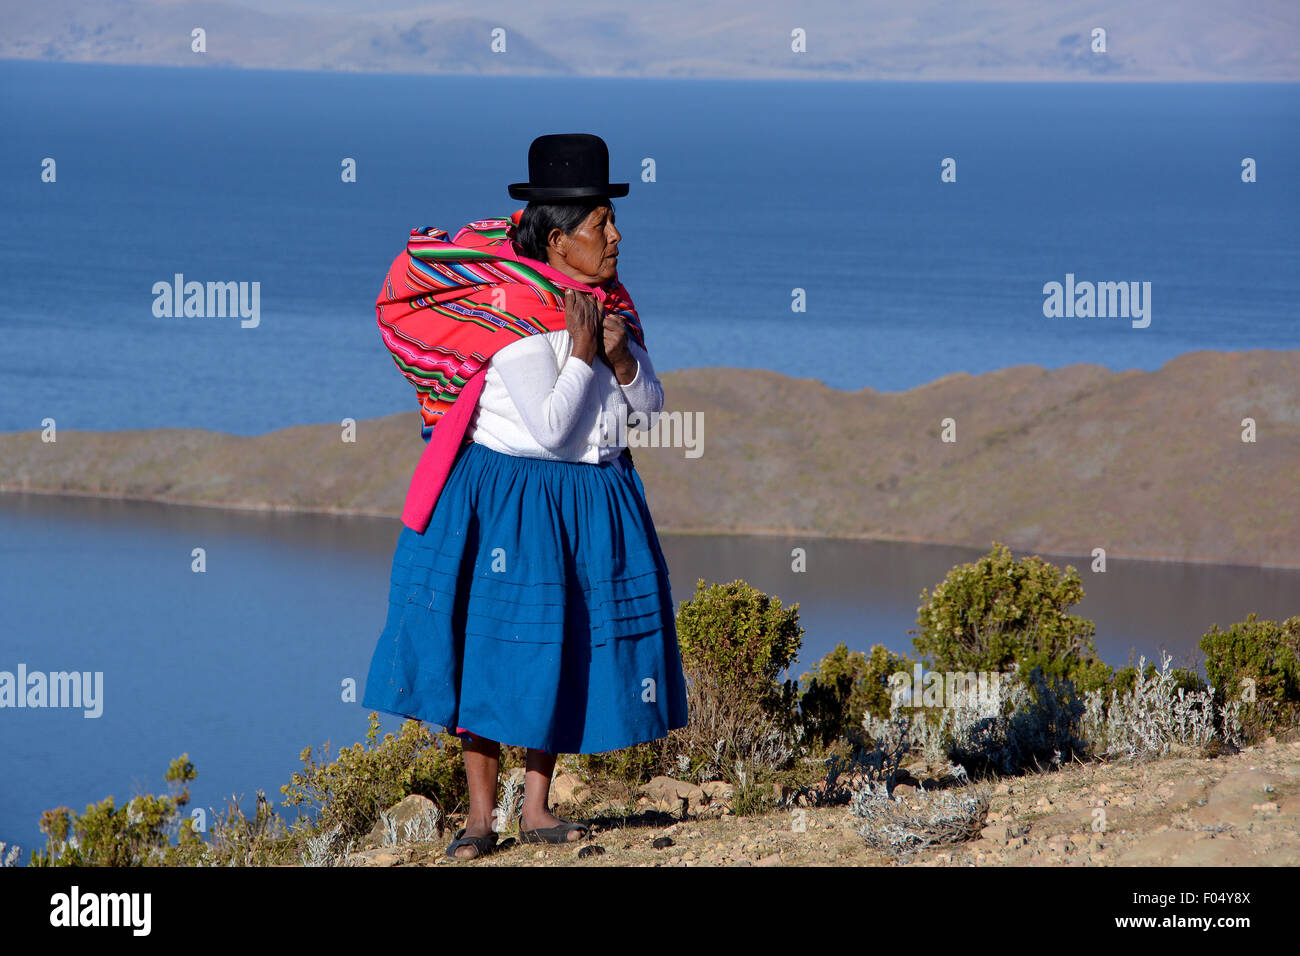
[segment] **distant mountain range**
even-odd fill
[[[681,448],[635,448],[634,458],[660,531],[787,533],[937,542],[987,549],[995,539],[1017,549],[1085,556],[1100,547],[1112,556],[1300,567],[1300,351],[1190,352],[1151,372],[1077,364],[1054,370],[1019,365],[981,375],[955,374],[902,393],[846,392],[769,371],[705,368],[663,374],[669,409],[703,417],[698,458]],[[339,424],[301,426],[249,437],[186,429],[95,432],[60,429],[56,443],[43,443],[37,431],[0,434],[0,490],[103,495],[218,506],[398,515],[423,445],[413,391],[411,411],[357,423],[355,443],[343,443]],[[1243,442],[1243,419],[1253,420],[1256,441]],[[945,419],[952,419],[954,442],[940,440]]]
[[[0,0],[0,58],[102,63],[401,73],[595,76],[1033,81],[1105,80],[1178,81],[1300,81],[1300,5],[1293,0],[1053,0],[991,0],[977,4],[937,0],[830,0],[715,2],[708,0],[660,0],[646,4],[570,0],[562,6],[511,1],[413,3],[409,0],[288,0],[278,3],[166,0]],[[206,53],[191,51],[193,30],[205,31]],[[791,50],[796,29],[806,35],[806,53]],[[1096,29],[1105,30],[1105,53],[1093,52]]]

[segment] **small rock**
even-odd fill
[[[683,811],[691,812],[697,810],[709,801],[703,789],[688,782],[665,776],[656,776],[642,786],[641,791],[655,802],[656,808],[664,812],[675,813]]]
[[[345,863],[351,866],[363,866],[386,867],[396,866],[405,861],[409,854],[400,852],[390,848],[378,848],[351,854],[346,858]]]
[[[732,785],[724,781],[710,781],[701,785],[701,788],[711,801],[716,802],[722,802],[730,799],[733,794],[734,790]]]
[[[1004,845],[1008,842],[1009,834],[1007,825],[1003,823],[987,825],[981,832],[981,837],[989,842],[1000,845]]]

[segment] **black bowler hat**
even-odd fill
[[[608,149],[603,139],[596,135],[584,133],[542,135],[536,138],[530,146],[528,158],[529,182],[508,185],[509,196],[516,199],[544,201],[627,196],[629,183],[610,183]]]

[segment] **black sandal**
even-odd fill
[[[526,843],[566,844],[581,842],[580,840],[570,840],[568,834],[576,830],[586,833],[590,830],[586,824],[578,823],[561,819],[560,824],[550,827],[519,831],[519,842]]]
[[[494,852],[497,848],[498,833],[494,832],[487,835],[470,837],[464,836],[466,830],[462,829],[457,832],[453,841],[446,850],[446,856],[453,859],[464,861],[481,858]],[[465,846],[473,846],[477,851],[474,857],[461,857],[456,855],[456,850]]]

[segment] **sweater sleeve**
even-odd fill
[[[538,444],[549,451],[556,452],[567,444],[584,411],[588,389],[596,376],[594,370],[579,358],[570,355],[562,368],[558,368],[555,351],[543,335],[532,335],[501,350],[492,359],[493,367],[497,370],[523,423]]]
[[[642,430],[648,430],[664,407],[664,393],[648,354],[633,342],[628,342],[629,350],[638,363],[637,374],[631,382],[620,386],[628,405],[630,426]]]

